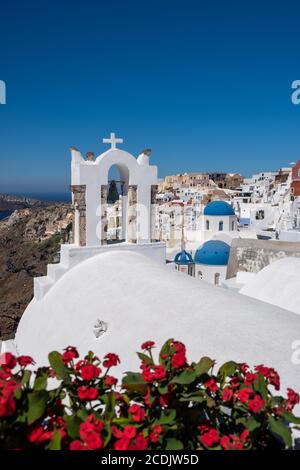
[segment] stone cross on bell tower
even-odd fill
[[[123,139],[119,138],[116,137],[115,133],[111,132],[113,133],[110,133],[110,138],[104,138],[102,143],[111,144],[111,149],[115,149],[117,148],[116,145],[118,143],[123,143]]]

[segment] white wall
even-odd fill
[[[227,266],[216,266],[199,264],[195,264],[195,276],[197,279],[205,281],[215,285],[215,276],[217,273],[220,274],[219,281],[220,286],[222,282],[226,279]],[[198,273],[200,272],[202,273],[202,277],[201,279],[201,275]]]

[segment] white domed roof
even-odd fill
[[[122,362],[117,374],[127,370],[138,370],[138,360],[135,353],[143,341],[150,339],[161,345],[166,339],[173,337],[186,343],[189,359],[197,360],[203,355],[209,355],[220,362],[231,359],[252,364],[262,363],[277,368],[288,386],[297,388],[300,381],[300,368],[291,362],[291,345],[300,326],[300,316],[230,291],[210,285],[169,269],[137,253],[121,251],[110,251],[96,256],[76,266],[66,273],[40,301],[33,300],[22,317],[17,331],[16,342],[19,354],[31,354],[39,364],[44,364],[49,350],[60,350],[69,345],[78,346],[81,356],[91,349],[101,356],[109,351],[120,355]],[[97,319],[107,322],[108,331],[96,339],[93,329]]]
[[[281,307],[300,314],[300,279],[299,275],[300,271],[300,259],[298,258],[287,257],[275,261],[268,265],[255,275],[239,292],[243,294]]]

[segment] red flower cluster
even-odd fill
[[[69,363],[74,359],[79,357],[79,355],[77,349],[73,346],[68,346],[68,347],[64,349],[64,353],[62,355],[62,360],[64,364],[68,364]]]
[[[144,342],[141,346],[141,349],[144,350],[149,350],[154,347],[155,347],[155,343],[152,341],[148,341]]]
[[[223,450],[261,449],[268,445],[273,448],[289,448],[287,433],[291,436],[293,425],[299,419],[292,414],[294,406],[300,403],[300,395],[291,389],[287,389],[287,398],[275,396],[269,391],[269,385],[279,388],[280,380],[276,370],[259,364],[253,371],[246,363],[238,364],[232,361],[223,365],[217,372],[213,372],[213,360],[206,357],[195,363],[187,363],[185,345],[172,339],[166,342],[158,355],[159,361],[155,362],[152,352],[155,342],[149,341],[142,344],[144,353],[138,355],[141,359],[141,373],[127,372],[121,388],[116,391],[117,378],[109,374],[109,369],[120,362],[119,357],[112,353],[106,354],[102,363],[91,351],[83,360],[78,360],[78,351],[71,345],[61,355],[56,352],[49,355],[50,367],[32,372],[33,359],[29,356],[14,357],[10,352],[1,356],[0,375],[0,423],[1,427],[0,446],[11,448],[17,441],[17,447],[28,449],[50,449],[57,448],[75,450],[156,450],[169,448],[171,442],[187,450]],[[56,390],[47,390],[47,380],[49,376],[58,378]],[[252,421],[255,414],[255,429],[248,431],[244,426]],[[28,417],[36,417],[29,427],[24,418],[24,410]],[[44,405],[35,408],[41,397],[46,400]],[[276,432],[272,429],[278,421]],[[25,370],[29,365],[30,374]],[[263,398],[259,392],[263,388]]]
[[[294,409],[295,405],[299,404],[300,402],[300,395],[290,388],[288,388],[287,391],[287,397],[288,395],[287,402],[287,410],[291,412]]]
[[[118,362],[119,364],[120,362],[119,356],[113,353],[107,353],[104,358],[103,365],[104,367],[109,368],[113,366],[117,366]]]
[[[76,440],[70,443],[70,450],[99,450],[103,448],[104,441],[101,435],[101,431],[102,431],[104,427],[104,423],[100,420],[93,414],[88,416],[87,420],[80,425],[80,429],[79,433],[81,438],[83,442]]]
[[[130,406],[128,411],[132,416],[132,420],[136,422],[140,422],[144,420],[145,415],[145,411],[144,410],[141,406],[137,404],[134,404]]]
[[[249,432],[246,428],[239,436],[232,434],[224,436],[221,438],[220,443],[223,449],[226,450],[242,450],[244,446],[244,444],[246,444],[249,437]]]
[[[207,426],[203,425],[199,427],[200,434],[200,438],[203,444],[207,447],[212,447],[220,442],[220,436],[217,430],[212,428],[211,429]]]
[[[147,382],[153,382],[154,380],[161,381],[166,378],[166,370],[164,366],[162,365],[149,365],[143,362],[141,365],[142,375],[143,379]]]
[[[247,403],[248,405],[249,410],[253,412],[253,413],[257,413],[261,411],[264,407],[265,405],[265,401],[257,394],[251,389],[249,388],[241,388],[236,394],[237,399],[242,403]],[[252,398],[251,400],[249,399]]]
[[[173,354],[172,359],[172,366],[175,370],[176,369],[183,367],[186,365],[186,349],[184,344],[178,341],[173,341],[171,345],[175,350],[175,354]]]
[[[98,396],[98,391],[96,388],[92,387],[91,387],[82,386],[78,388],[78,394],[79,398],[83,401],[91,401],[95,400]]]
[[[259,365],[255,367],[255,370],[266,378],[269,384],[274,386],[276,391],[280,389],[280,378],[278,374],[273,368],[269,368],[263,365]]]
[[[101,369],[92,364],[86,364],[81,367],[81,375],[82,379],[86,381],[90,381],[95,378],[96,378],[100,375],[101,371]]]

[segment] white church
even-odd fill
[[[143,341],[152,339],[160,345],[169,338],[175,338],[186,343],[190,360],[198,361],[201,356],[209,355],[219,363],[230,360],[246,362],[252,365],[264,363],[277,369],[282,377],[283,394],[287,385],[298,390],[300,379],[300,365],[293,361],[293,345],[300,331],[300,315],[247,296],[203,282],[191,276],[185,276],[166,266],[166,243],[154,241],[153,226],[157,185],[157,167],[149,163],[149,152],[145,151],[136,157],[118,147],[123,142],[113,134],[103,142],[110,147],[96,158],[91,154],[85,159],[77,149],[71,147],[71,186],[75,216],[73,243],[62,245],[60,263],[48,266],[47,276],[34,279],[34,297],[23,314],[13,341],[3,342],[2,351],[9,350],[22,354],[31,354],[39,365],[45,365],[49,351],[62,349],[69,345],[77,346],[82,356],[92,349],[100,357],[109,352],[120,354],[121,360],[117,373],[120,378],[125,370],[138,370],[138,360],[135,353]],[[122,238],[126,241],[113,244],[107,244],[107,210],[108,172],[113,165],[118,166],[124,185],[122,200]],[[211,219],[215,215],[205,214],[210,223],[220,224],[221,220]],[[230,229],[235,221],[234,217],[228,221]]]

